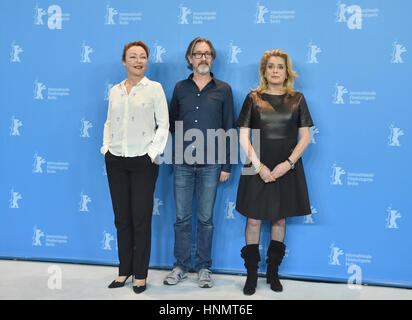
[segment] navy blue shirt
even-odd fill
[[[213,163],[218,164],[222,164],[222,170],[229,173],[231,169],[230,158],[230,147],[233,142],[237,144],[237,140],[230,143],[228,136],[228,129],[230,133],[236,132],[234,128],[234,114],[233,97],[231,87],[226,83],[217,79],[212,76],[212,80],[200,91],[193,79],[192,73],[189,78],[178,82],[175,87],[171,103],[170,114],[170,131],[175,133],[175,163],[183,163],[191,165],[199,165]],[[210,141],[213,141],[212,137],[215,136],[214,143],[209,143],[209,151],[208,148],[208,129],[213,129],[209,131]],[[218,138],[225,140],[226,145],[222,152],[222,141]],[[181,121],[184,123],[175,123],[175,121]]]

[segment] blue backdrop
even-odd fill
[[[198,35],[211,39],[218,53],[213,68],[214,75],[232,85],[237,116],[249,90],[258,86],[258,63],[265,50],[280,48],[290,54],[299,77],[294,86],[305,94],[315,125],[311,130],[311,143],[303,156],[313,215],[288,219],[286,235],[287,253],[279,272],[289,277],[412,286],[412,259],[410,175],[408,167],[412,160],[410,133],[412,112],[407,94],[411,92],[410,32],[412,3],[402,0],[307,1],[303,0],[193,1],[125,1],[1,0],[0,5],[0,96],[1,106],[0,175],[0,257],[107,264],[117,264],[116,233],[103,157],[99,152],[106,115],[109,89],[127,76],[120,59],[124,43],[143,39],[151,50],[146,76],[162,84],[169,102],[176,82],[189,76],[184,55],[189,42]],[[245,271],[239,251],[244,244],[245,218],[234,210],[234,206],[241,165],[234,165],[230,180],[219,186],[214,218],[213,271],[239,273]],[[174,261],[173,252],[175,216],[171,167],[162,164],[154,197],[151,267],[170,268]],[[265,223],[261,237],[261,272],[265,271],[265,255],[269,241],[269,226]]]

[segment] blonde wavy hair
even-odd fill
[[[288,54],[280,49],[274,49],[272,50],[265,51],[261,59],[259,68],[260,80],[259,87],[251,90],[252,97],[256,104],[260,106],[265,109],[269,106],[266,106],[267,102],[263,101],[260,96],[264,91],[268,89],[268,82],[265,76],[267,65],[270,58],[274,56],[277,57],[281,57],[285,60],[287,78],[285,80],[283,84],[283,88],[285,92],[287,99],[295,95],[294,84],[295,79],[298,77],[297,73],[293,70],[292,61]]]

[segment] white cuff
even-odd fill
[[[100,150],[100,151],[104,156],[106,153],[109,149],[107,146],[102,146]]]

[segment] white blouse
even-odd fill
[[[128,95],[125,84],[126,80],[112,87],[110,91],[107,119],[104,125],[103,142],[100,153],[104,154],[109,150],[113,155],[127,157],[141,156],[147,154],[153,159],[164,151],[167,142],[169,131],[169,116],[166,98],[161,84],[145,77],[131,89]]]

